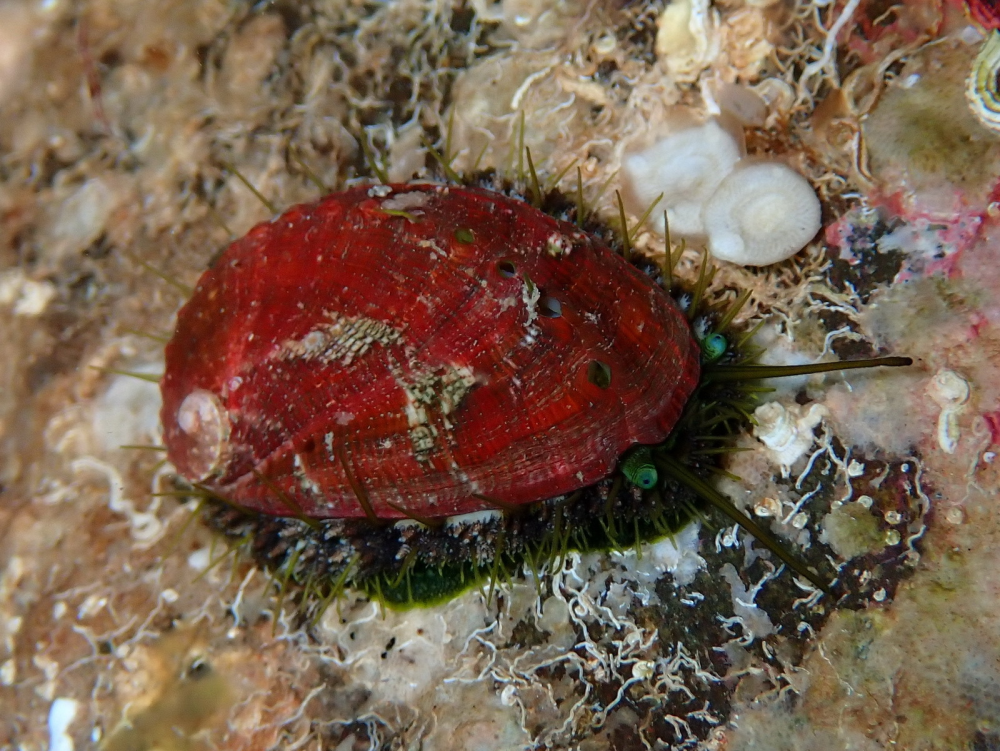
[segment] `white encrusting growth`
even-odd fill
[[[76,699],[61,697],[57,697],[52,702],[48,715],[49,751],[74,751],[75,745],[71,737],[67,731],[75,719],[81,704]]]
[[[759,608],[754,601],[762,586],[772,574],[767,576],[756,584],[749,587],[743,583],[735,567],[728,562],[722,566],[720,572],[722,576],[731,586],[734,611],[734,622],[738,622],[743,628],[742,643],[745,647],[754,640],[766,637],[774,632],[774,626],[767,613]]]
[[[161,428],[159,414],[163,404],[158,385],[145,380],[123,375],[113,379],[105,392],[96,399],[92,423],[95,436],[104,450],[113,451],[124,445],[133,445],[151,442],[160,443]],[[163,371],[162,363],[132,367],[133,371],[152,375]]]
[[[700,541],[699,536],[701,525],[694,521],[671,535],[643,546],[641,554],[634,547],[619,551],[612,551],[609,555],[610,559],[624,564],[641,584],[653,591],[656,581],[666,574],[670,574],[676,586],[690,586],[698,573],[706,567],[706,561],[699,553]]]
[[[71,462],[71,469],[75,472],[90,472],[103,476],[108,485],[108,508],[114,513],[121,514],[128,519],[132,538],[142,546],[148,546],[157,540],[163,532],[163,524],[155,513],[159,506],[159,499],[155,499],[151,502],[147,511],[138,511],[133,502],[125,496],[125,484],[122,476],[114,466],[92,457],[84,456]]]

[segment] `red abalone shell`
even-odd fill
[[[966,4],[970,16],[986,30],[995,30],[1000,28],[1000,9],[997,0],[967,0]]]
[[[682,311],[654,283],[595,238],[514,198],[486,189],[425,184],[358,186],[291,209],[233,243],[202,277],[190,301],[180,310],[175,333],[166,348],[162,419],[169,458],[185,478],[201,482],[227,500],[266,514],[335,518],[443,517],[508,504],[524,504],[572,491],[607,476],[628,446],[663,441],[699,380],[699,348]]]

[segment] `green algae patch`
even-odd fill
[[[885,541],[877,519],[871,512],[869,508],[859,503],[848,503],[838,507],[824,517],[820,540],[828,545],[840,556],[848,560],[859,556],[877,551],[884,547]]]

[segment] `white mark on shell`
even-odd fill
[[[282,343],[273,357],[285,361],[296,359],[315,360],[327,364],[340,360],[345,367],[368,352],[374,343],[387,348],[399,340],[400,335],[398,331],[384,322],[365,317],[350,318],[327,312],[326,316],[331,321],[322,323],[299,339],[291,339]]]
[[[382,202],[382,209],[392,211],[407,211],[425,206],[428,202],[428,195],[422,191],[412,191],[404,193],[397,193],[390,198]]]
[[[546,250],[549,255],[555,258],[559,258],[564,256],[568,256],[572,248],[571,242],[564,236],[557,233],[553,233],[546,240],[547,245]]]
[[[538,334],[538,329],[534,324],[538,316],[538,303],[541,298],[541,291],[536,285],[525,278],[522,290],[522,301],[526,307],[527,316],[525,323],[526,335],[524,341],[529,346],[535,342]]]

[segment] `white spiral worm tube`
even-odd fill
[[[702,215],[710,253],[716,258],[743,265],[760,266],[776,263],[791,257],[807,245],[821,228],[821,206],[813,188],[806,179],[790,168],[778,162],[747,162],[741,164],[722,180],[717,190],[705,204]]]
[[[993,30],[986,39],[973,63],[966,85],[966,98],[973,113],[985,127],[995,132],[1000,132],[1000,87],[998,87],[998,74],[1000,74],[1000,30]]]
[[[671,233],[680,236],[700,236],[704,234],[702,222],[702,206],[742,157],[741,144],[714,119],[703,124],[678,131],[658,141],[642,151],[628,155],[622,163],[626,185],[638,206],[650,206],[661,193],[662,198],[649,220],[654,230],[662,235],[666,231],[662,210],[666,210]]]

